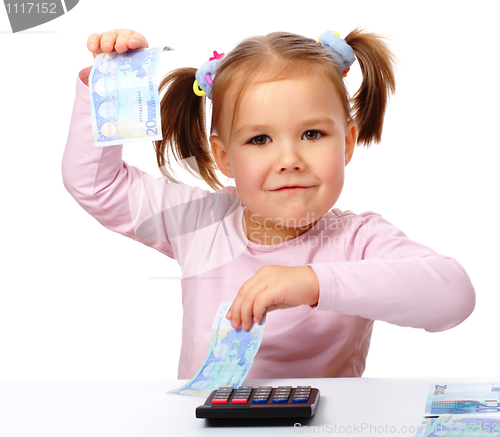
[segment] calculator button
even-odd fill
[[[252,401],[254,403],[267,403],[268,399],[269,398],[253,398]]]
[[[311,386],[297,386],[297,389],[311,389]]]
[[[307,402],[308,400],[308,398],[302,398],[298,397],[300,398],[294,398],[293,397],[292,402],[300,403],[303,402]]]
[[[253,386],[242,386],[237,389],[238,390],[250,390],[250,392],[253,388]]]
[[[231,387],[219,387],[217,390],[217,391],[222,392],[232,392],[233,390],[233,388]]]
[[[225,399],[218,399],[214,398],[213,400],[212,398],[212,404],[226,404],[228,403],[228,399],[227,398]]]
[[[233,398],[231,402],[234,404],[238,403],[243,404],[243,403],[247,403],[248,399],[246,398]]]
[[[286,403],[288,400],[288,398],[276,398],[276,397],[272,399],[272,402],[275,403]]]
[[[291,386],[278,386],[277,389],[290,389],[293,387]]]

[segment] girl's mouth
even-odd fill
[[[292,186],[294,187],[283,187],[272,191],[283,192],[291,192],[289,193],[298,192],[304,190],[311,187],[296,186]]]

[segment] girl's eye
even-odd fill
[[[268,143],[269,141],[269,137],[266,135],[258,135],[250,140],[249,143],[257,145],[263,145]]]
[[[314,130],[308,130],[310,131],[306,131],[303,135],[303,139],[310,140],[314,140],[318,139],[323,135],[321,132]]]

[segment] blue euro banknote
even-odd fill
[[[124,53],[102,53],[96,57],[89,78],[89,86],[91,109],[91,117],[94,140],[95,146],[108,146],[141,141],[153,141],[162,139],[162,135],[160,115],[160,104],[156,72],[162,51],[172,50],[169,46],[158,48],[148,48],[128,51]]]
[[[500,418],[500,382],[489,382],[487,383],[443,383],[430,385],[425,410],[425,416],[457,415],[461,414],[466,415],[487,416]]]
[[[244,330],[240,327],[236,329],[231,327],[231,321],[224,318],[232,303],[223,301],[218,310],[212,326],[209,349],[204,362],[196,374],[189,382],[177,389],[167,392],[167,394],[176,394],[204,398],[208,398],[212,391],[221,387],[240,387],[244,381],[252,365],[254,357],[260,346],[265,326],[266,315],[259,323],[254,322],[250,330]]]
[[[484,417],[480,418],[461,415],[446,415],[427,419],[425,425],[421,426],[415,437],[466,437],[488,437],[500,436],[500,419],[496,418],[488,418]]]

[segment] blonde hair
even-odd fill
[[[295,34],[283,32],[274,32],[264,36],[254,36],[243,41],[224,57],[218,67],[212,89],[212,133],[220,126],[223,105],[229,92],[236,97],[233,111],[233,125],[240,97],[246,85],[257,80],[272,81],[293,77],[316,70],[330,79],[337,90],[347,118],[355,121],[358,133],[357,142],[368,147],[373,142],[380,142],[388,96],[395,91],[394,63],[395,57],[381,36],[357,28],[344,39],[352,48],[361,67],[362,84],[351,100],[344,83],[342,67],[336,64],[329,52],[318,41]],[[201,177],[215,190],[223,188],[215,173],[216,165],[211,155],[206,126],[206,97],[199,97],[193,91],[196,68],[182,68],[170,72],[160,83],[160,92],[166,90],[161,101],[161,117],[163,140],[154,142],[159,167],[164,175],[173,179],[169,172],[170,162],[166,152],[169,147],[178,162],[194,156]]]

